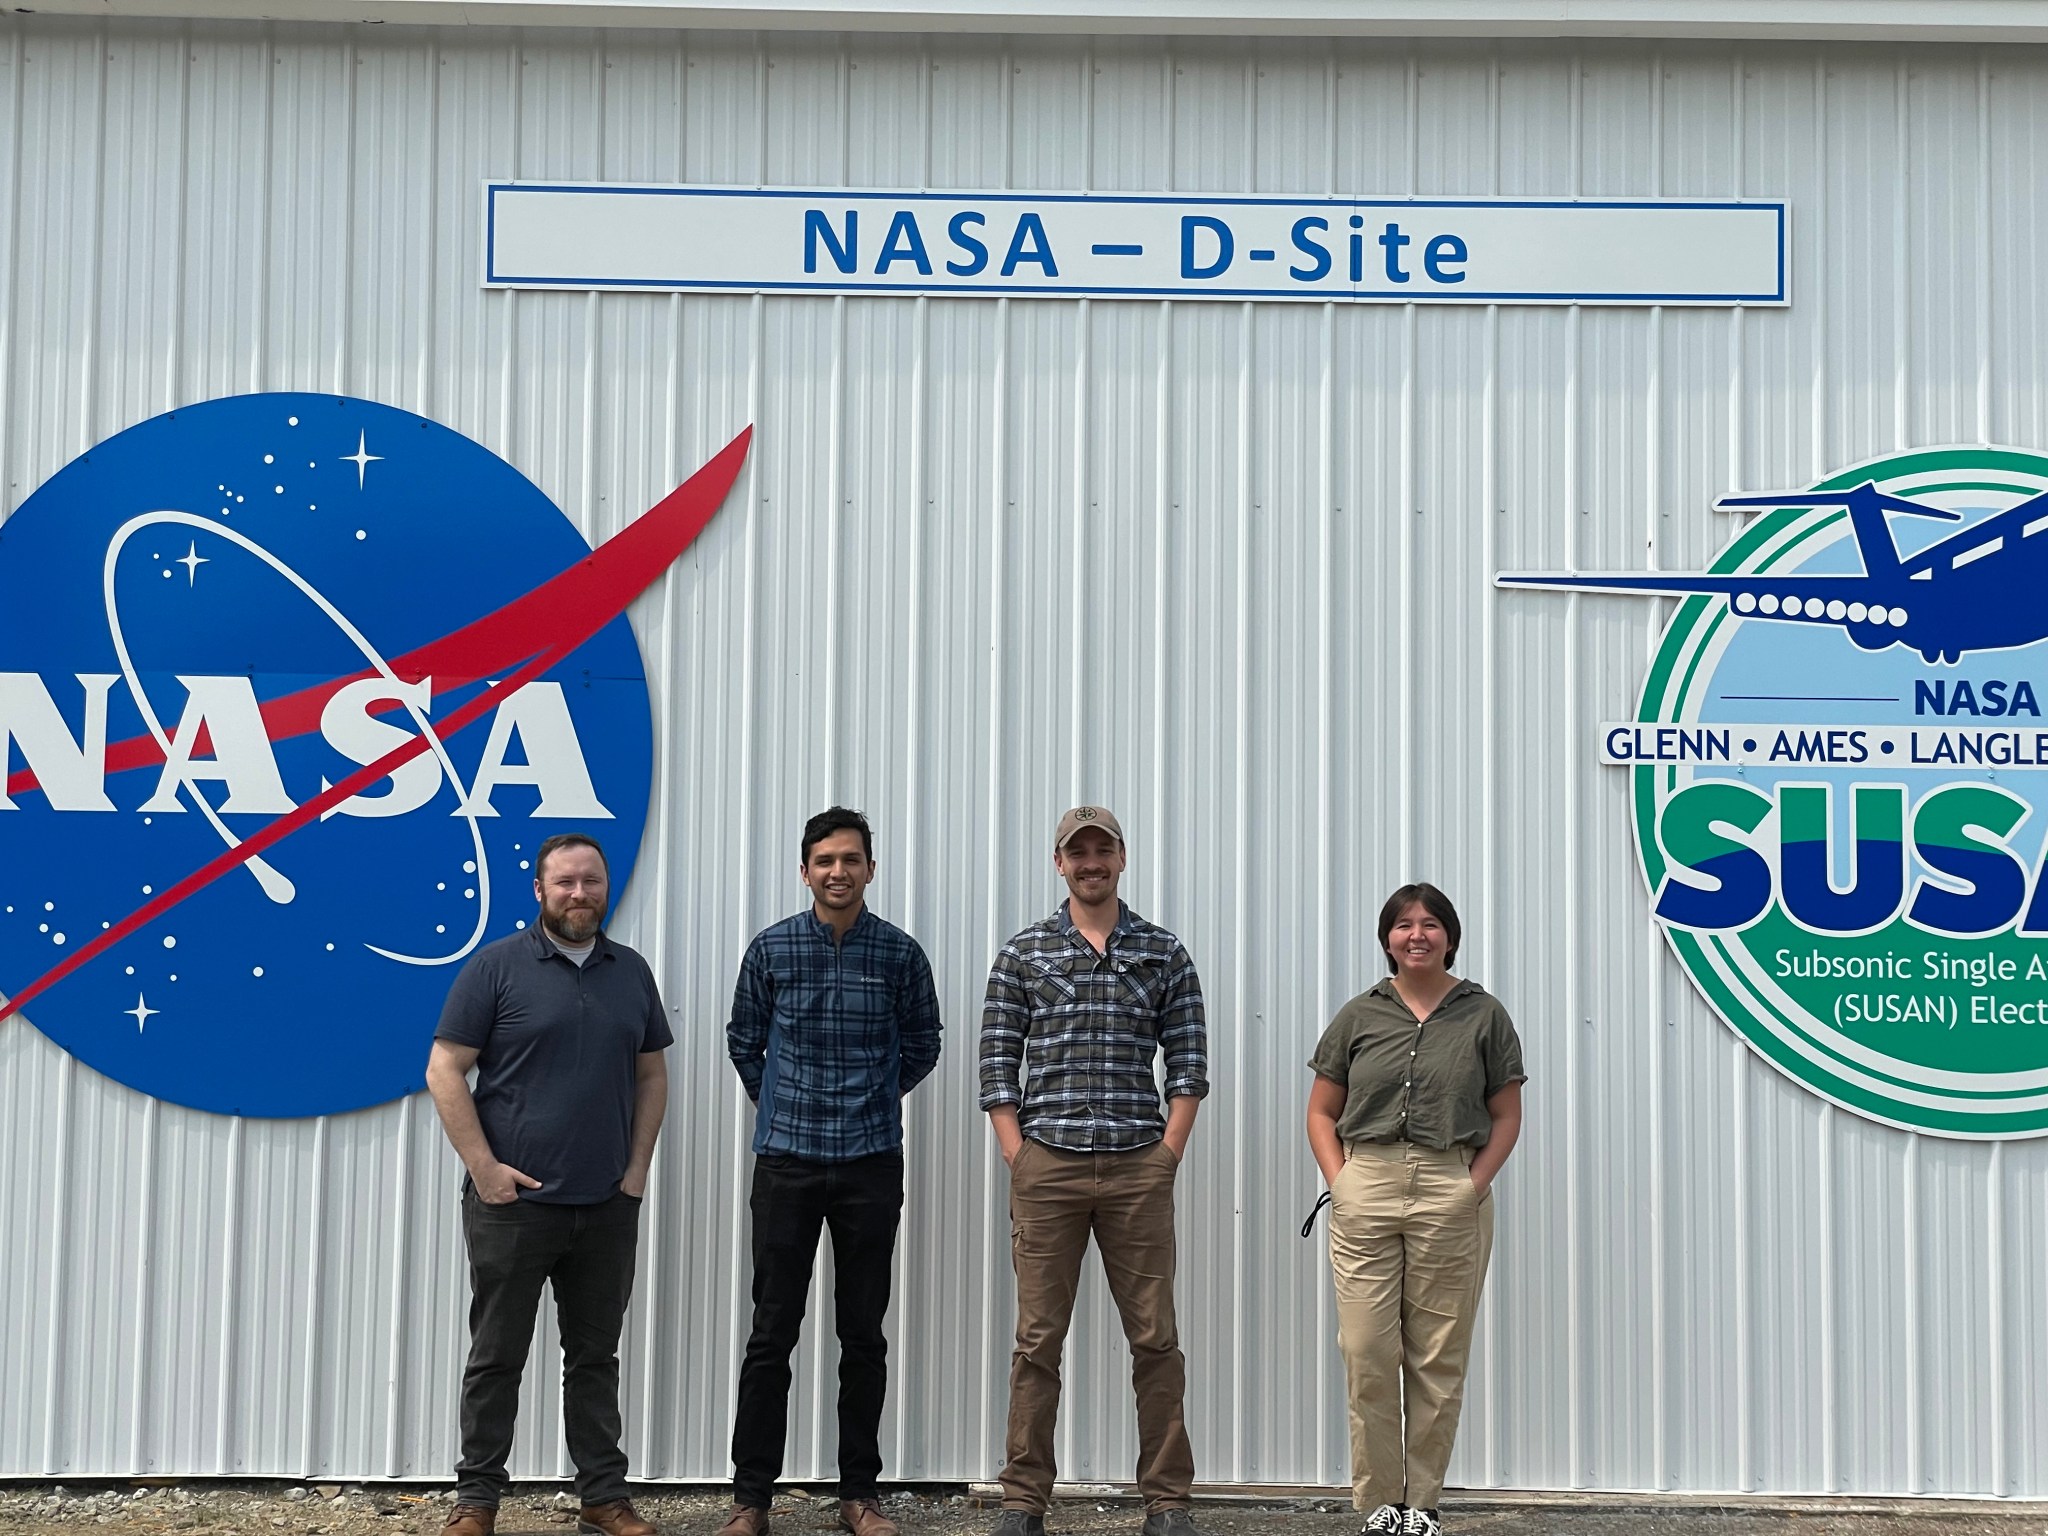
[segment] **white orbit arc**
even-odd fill
[[[291,584],[349,639],[373,670],[400,691],[394,696],[410,715],[458,797],[457,815],[465,820],[471,835],[477,867],[477,913],[472,933],[460,948],[439,958],[409,955],[365,942],[365,949],[398,963],[435,967],[464,959],[479,943],[488,924],[491,894],[489,857],[477,819],[460,777],[430,719],[403,692],[404,684],[364,634],[322,593],[265,548],[233,529],[186,511],[159,510],[136,516],[118,528],[109,543],[103,566],[103,601],[108,629],[124,681],[153,740],[168,760],[172,744],[142,686],[124,637],[114,587],[116,561],[129,539],[145,528],[166,525],[186,526],[225,539],[259,560]],[[281,906],[296,898],[294,882],[258,855],[243,862],[268,898]],[[230,850],[242,844],[190,779],[180,784]]]

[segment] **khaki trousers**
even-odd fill
[[[1056,1476],[1054,1439],[1061,1389],[1061,1358],[1091,1231],[1130,1347],[1139,1436],[1136,1482],[1148,1512],[1189,1506],[1194,1461],[1184,1419],[1185,1366],[1177,1335],[1173,1288],[1176,1263],[1173,1193],[1178,1163],[1163,1141],[1129,1152],[1072,1153],[1027,1140],[1011,1167],[1012,1242],[1018,1309],[1002,1486],[1004,1508],[1042,1515],[1048,1508]]]
[[[1445,1151],[1402,1143],[1352,1143],[1332,1191],[1330,1246],[1339,1325],[1339,1345],[1346,1365],[1355,1507],[1363,1511],[1387,1504],[1437,1508],[1461,1413],[1470,1340],[1493,1237],[1493,1201],[1478,1197],[1468,1174],[1473,1149],[1461,1146]]]

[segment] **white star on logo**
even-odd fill
[[[196,569],[199,564],[210,563],[209,558],[196,556],[196,540],[188,549],[188,555],[173,562],[184,566],[188,569],[188,585],[196,585]]]
[[[359,442],[357,454],[342,456],[343,461],[357,463],[359,478],[359,490],[363,488],[365,471],[368,463],[381,461],[382,456],[369,455],[366,450],[366,433],[359,431]]]
[[[139,1033],[142,1031],[148,1017],[157,1016],[162,1011],[149,1008],[143,995],[138,993],[138,1003],[133,1009],[123,1011],[128,1015],[136,1018]]]

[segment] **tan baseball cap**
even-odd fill
[[[1124,836],[1118,819],[1106,807],[1086,805],[1071,808],[1058,821],[1055,836],[1055,850],[1063,850],[1074,836],[1084,830],[1099,828],[1111,834],[1120,844],[1124,842]]]

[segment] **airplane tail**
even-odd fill
[[[1846,492],[1809,492],[1721,497],[1715,504],[1721,509],[1842,507],[1848,512],[1866,575],[1878,580],[1896,573],[1901,564],[1884,515],[1888,512],[1948,521],[1961,521],[1961,514],[1884,493],[1869,481]]]

